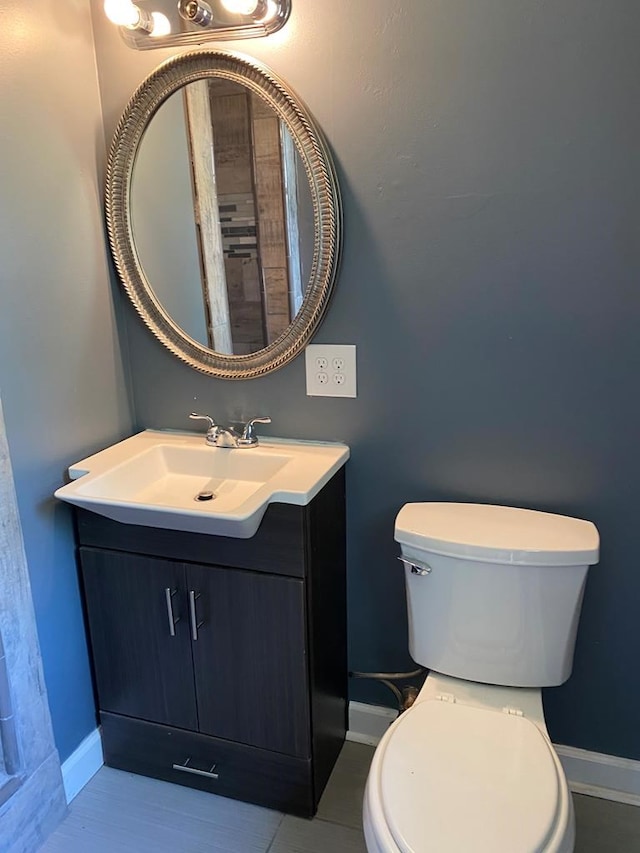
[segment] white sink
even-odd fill
[[[307,505],[349,457],[349,448],[343,444],[270,439],[262,439],[257,447],[227,449],[207,446],[203,434],[179,433],[147,430],[108,448],[69,467],[70,483],[58,489],[54,495],[62,500],[124,523],[243,538],[254,536],[268,505],[273,502]],[[213,493],[213,498],[202,500],[203,493]]]

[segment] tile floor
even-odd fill
[[[318,813],[312,821],[286,816],[263,808],[103,767],[72,803],[69,815],[41,849],[40,853],[366,853],[361,824],[362,795],[373,749],[356,743],[346,743],[321,802]],[[575,853],[633,853],[640,850],[640,808],[576,795],[577,841]]]

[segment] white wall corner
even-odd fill
[[[639,806],[640,806],[640,761],[623,758],[555,744],[572,792]],[[397,716],[397,711],[388,708],[355,702],[349,702],[349,729],[346,740],[376,746],[389,726]]]
[[[103,764],[103,753],[100,733],[98,728],[88,735],[67,760],[61,766],[65,794],[68,805],[90,780]]]

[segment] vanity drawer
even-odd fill
[[[305,530],[307,507],[284,504],[273,504],[268,507],[257,533],[248,540],[120,523],[84,509],[76,509],[78,544],[183,561],[242,568],[296,577],[305,577]]]
[[[101,716],[104,759],[108,766],[156,778],[297,815],[311,817],[315,811],[311,761],[214,738],[196,733],[103,712]],[[174,768],[187,763],[192,772]]]

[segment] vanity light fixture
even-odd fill
[[[160,12],[143,9],[130,0],[104,0],[104,10],[107,18],[113,23],[128,30],[141,33],[147,36],[156,37],[169,35],[171,29],[171,25],[166,15]]]
[[[129,47],[141,50],[195,43],[200,44],[207,41],[265,36],[277,31],[286,23],[290,14],[292,0],[139,0],[138,4],[130,0],[104,0],[104,10],[109,20],[118,26],[122,37]]]
[[[184,20],[202,27],[206,27],[210,26],[213,20],[213,11],[210,5],[202,0],[179,0],[178,5],[178,10],[180,15]]]

